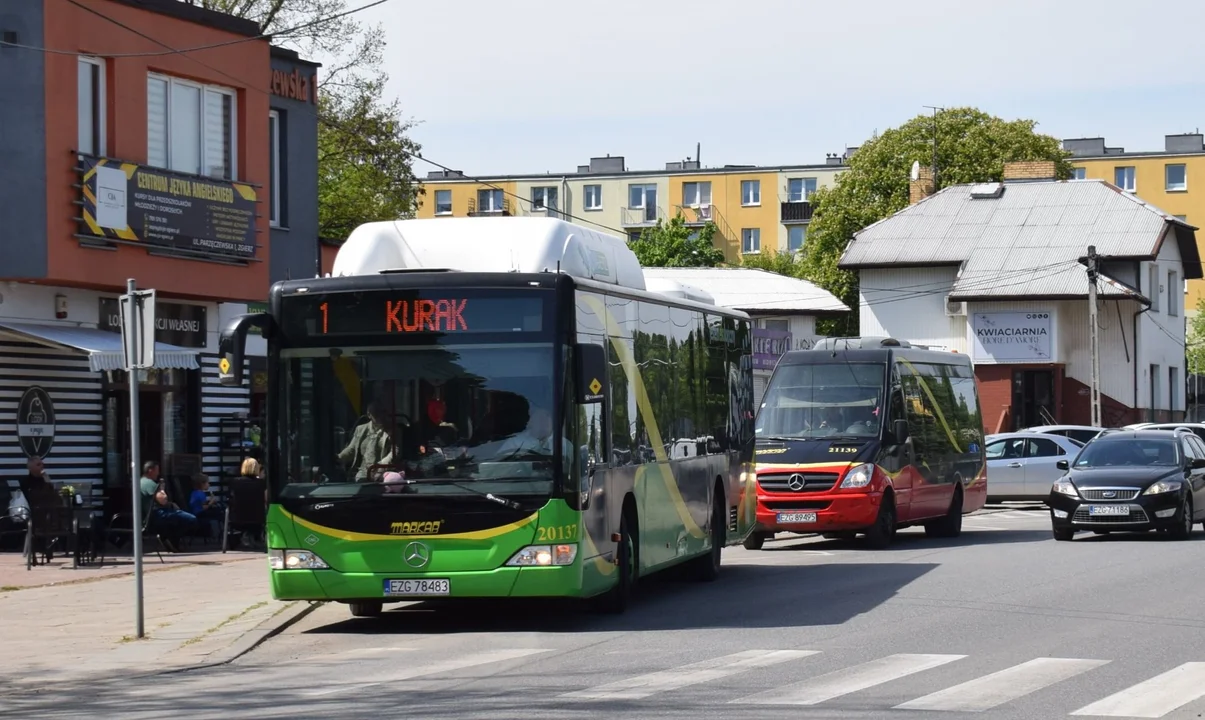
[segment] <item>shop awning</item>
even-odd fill
[[[0,330],[25,337],[36,342],[48,343],[88,354],[91,370],[95,372],[125,369],[121,334],[89,328],[0,321]],[[198,350],[156,342],[155,367],[159,369],[199,369]]]

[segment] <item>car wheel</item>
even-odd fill
[[[750,550],[760,550],[763,548],[765,540],[767,539],[765,534],[760,532],[755,531],[748,535],[743,542],[743,548]]]
[[[874,549],[885,549],[890,545],[896,530],[896,518],[893,499],[886,497],[882,501],[876,521],[865,533],[866,539],[869,546]]]
[[[1191,537],[1193,526],[1193,511],[1190,497],[1186,494],[1179,513],[1177,517],[1178,522],[1169,532],[1171,539],[1178,540],[1186,540]]]
[[[1069,529],[1053,529],[1053,536],[1056,541],[1071,541],[1074,536],[1074,531]]]

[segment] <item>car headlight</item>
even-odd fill
[[[845,476],[839,487],[843,489],[848,489],[865,488],[872,482],[874,466],[868,463],[851,468]]]
[[[570,565],[576,560],[577,544],[559,544],[557,545],[534,545],[523,548],[508,560],[506,566],[559,566]]]
[[[322,569],[329,569],[329,565],[313,552],[308,550],[278,549],[269,549],[269,567],[274,570],[295,569],[307,569],[311,570]]]
[[[1179,491],[1182,486],[1181,481],[1162,480],[1153,484],[1142,493],[1145,495],[1152,495]]]
[[[1064,478],[1053,483],[1052,488],[1053,492],[1073,497],[1078,497],[1078,493],[1072,482],[1068,479]]]

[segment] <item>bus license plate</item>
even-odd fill
[[[1089,507],[1089,514],[1093,516],[1128,516],[1130,511],[1128,506],[1108,505],[1094,505]]]
[[[797,512],[793,513],[777,513],[777,523],[782,524],[811,523],[815,523],[817,519],[817,514],[813,512]]]
[[[450,581],[446,579],[386,579],[384,583],[384,595],[388,597],[407,596],[445,596],[450,594]]]

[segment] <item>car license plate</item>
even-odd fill
[[[450,594],[450,581],[446,579],[386,579],[384,583],[384,595],[388,597],[409,596],[445,596]]]
[[[782,524],[815,523],[817,519],[817,514],[813,512],[797,512],[793,513],[777,513],[777,523]]]
[[[1089,514],[1093,516],[1128,516],[1130,511],[1128,506],[1120,505],[1094,505],[1089,507]]]

